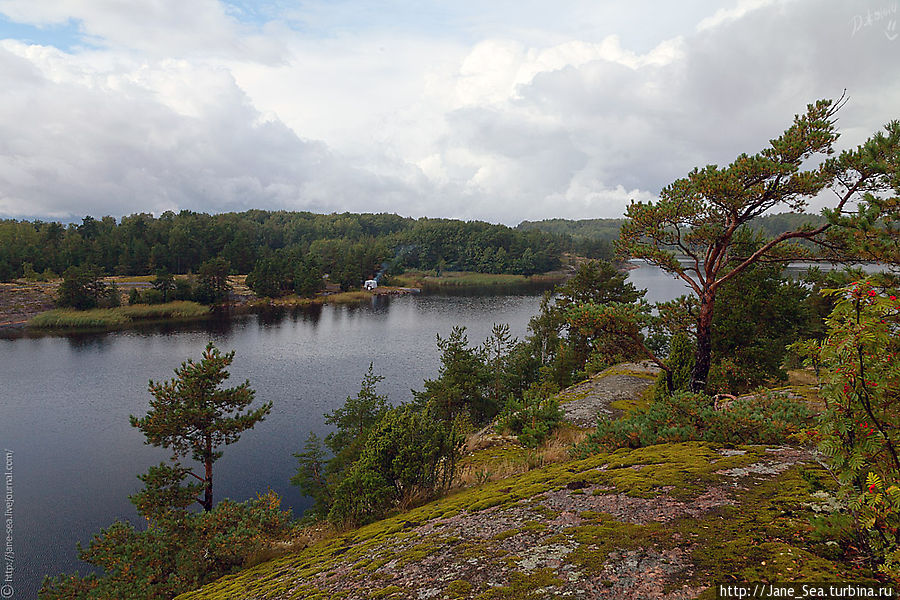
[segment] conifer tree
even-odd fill
[[[752,220],[773,209],[784,208],[800,213],[809,200],[828,188],[835,192],[837,199],[830,212],[839,215],[847,211],[861,193],[877,194],[890,188],[891,176],[896,177],[897,153],[900,142],[900,126],[888,126],[888,136],[878,134],[856,149],[831,158],[837,137],[835,116],[843,101],[821,100],[808,106],[805,114],[795,116],[794,123],[767,148],[752,156],[742,154],[724,169],[714,165],[697,169],[663,189],[657,202],[631,202],[618,246],[620,254],[644,259],[685,281],[699,300],[696,321],[696,356],[691,381],[691,390],[700,391],[706,387],[711,355],[711,327],[719,288],[755,263],[779,261],[806,256],[810,253],[794,241],[826,242],[824,235],[832,224],[802,226],[764,240],[754,252],[744,256],[734,242],[739,230]],[[816,167],[804,168],[815,158],[823,159]]]
[[[153,398],[150,402],[151,408],[143,418],[130,417],[130,423],[144,433],[147,444],[171,449],[175,457],[189,456],[204,466],[204,473],[202,477],[192,472],[187,473],[202,482],[204,494],[196,500],[209,512],[213,506],[213,465],[223,454],[219,447],[236,442],[244,431],[251,428],[270,412],[273,403],[266,403],[252,411],[248,409],[256,394],[247,381],[235,387],[222,389],[218,386],[230,376],[226,368],[233,362],[234,352],[222,354],[210,341],[198,363],[190,359],[175,370],[176,377],[166,382],[150,382],[148,388]]]

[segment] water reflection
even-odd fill
[[[358,305],[276,308],[246,315],[216,315],[202,322],[146,325],[129,331],[36,336],[26,332],[0,342],[0,440],[17,456],[17,527],[20,533],[17,566],[24,579],[18,587],[24,598],[34,597],[43,575],[86,569],[76,558],[75,542],[88,543],[91,535],[118,518],[140,523],[126,497],[140,489],[136,475],[168,456],[165,451],[144,445],[142,436],[128,424],[128,415],[145,413],[148,405],[147,380],[168,379],[183,359],[198,358],[208,340],[237,354],[231,369],[233,382],[250,379],[260,401],[274,401],[273,413],[228,450],[216,466],[217,487],[222,495],[242,501],[272,487],[299,515],[309,504],[288,482],[297,465],[292,453],[298,451],[309,433],[327,434],[322,414],[332,410],[357,391],[370,361],[385,379],[380,389],[395,403],[411,399],[411,389],[421,389],[423,380],[436,375],[438,363],[435,334],[447,335],[455,324],[467,325],[470,342],[480,344],[496,321],[510,323],[513,334],[521,338],[539,303],[539,296],[422,296],[379,298]]]
[[[122,332],[40,336],[18,331],[16,339],[0,339],[0,441],[17,456],[17,527],[20,532],[17,567],[23,579],[18,587],[24,598],[34,597],[44,575],[86,568],[76,560],[75,542],[88,543],[91,535],[118,518],[140,523],[126,497],[140,489],[136,475],[167,456],[167,452],[144,445],[142,435],[128,425],[128,415],[145,413],[148,405],[147,381],[171,378],[173,369],[187,358],[198,358],[208,340],[237,354],[231,369],[233,382],[249,379],[260,401],[274,401],[272,414],[227,451],[216,465],[217,488],[222,495],[243,501],[271,487],[299,514],[310,504],[288,483],[297,466],[293,456],[311,431],[323,436],[328,432],[322,415],[340,406],[346,397],[356,393],[370,361],[385,379],[378,389],[396,403],[411,399],[411,389],[422,389],[422,380],[436,376],[439,360],[434,336],[446,336],[455,325],[465,325],[472,345],[486,339],[495,323],[509,323],[513,337],[524,338],[528,321],[538,311],[541,290],[519,291],[506,295],[484,295],[484,290],[454,290],[452,294],[375,298],[357,305],[269,308],[252,315],[216,315],[202,322],[148,325]],[[684,283],[651,266],[629,271],[629,281],[648,289],[647,301],[669,300],[688,291]]]

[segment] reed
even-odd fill
[[[203,317],[209,313],[209,308],[198,303],[186,301],[178,301],[157,305],[136,305],[111,308],[85,310],[63,309],[55,309],[38,314],[28,322],[27,327],[39,329],[78,329],[101,328],[111,329],[124,327],[138,320],[173,319],[186,319]]]
[[[209,312],[209,307],[190,301],[175,301],[167,303],[150,305],[144,304],[130,305],[108,310],[121,312],[125,316],[133,320],[150,319],[179,318],[193,318],[207,315]]]
[[[46,329],[95,328],[114,328],[129,324],[131,319],[113,309],[95,309],[82,311],[70,309],[55,309],[38,314],[27,323],[28,327]]]

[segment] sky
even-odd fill
[[[838,113],[839,148],[852,148],[900,114],[900,38],[898,0],[734,0],[728,1],[476,0],[0,0],[0,218],[76,219],[183,210],[219,212],[251,209],[370,212],[483,220],[513,225],[525,219],[620,217],[631,200],[654,200],[663,187],[698,166],[730,163],[738,154],[758,152],[814,100],[848,95],[847,105]]]

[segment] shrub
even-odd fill
[[[330,522],[341,525],[359,525],[380,518],[394,506],[407,506],[414,502],[428,499],[449,486],[453,479],[463,440],[455,424],[449,428],[429,410],[421,410],[411,405],[405,405],[385,412],[368,436],[360,457],[352,466],[347,475],[335,490],[334,501],[328,516]]]
[[[72,308],[83,310],[99,307],[107,296],[106,284],[102,281],[102,273],[97,269],[91,266],[81,267],[68,267],[64,275],[63,281],[58,290],[57,303],[60,308]]]
[[[163,304],[165,301],[165,297],[163,292],[159,290],[154,288],[150,288],[145,290],[142,295],[144,303],[152,305],[159,304]]]
[[[133,600],[166,600],[184,592],[190,591],[244,566],[246,562],[276,541],[285,539],[290,531],[290,513],[280,509],[280,499],[272,491],[254,500],[242,503],[225,500],[209,512],[191,513],[184,510],[171,510],[154,518],[146,530],[138,531],[129,523],[117,522],[93,537],[88,548],[79,547],[79,558],[101,569],[102,573],[92,573],[86,576],[68,575],[45,579],[39,595],[41,600],[105,600],[111,598],[127,598]]]
[[[646,410],[639,410],[620,420],[599,419],[596,431],[574,449],[577,455],[582,456],[606,450],[624,447],[636,448],[655,444],[696,440],[723,443],[755,443],[766,444],[787,442],[791,435],[799,433],[812,419],[806,406],[782,395],[763,393],[735,400],[726,410],[715,410],[710,399],[702,394],[680,391],[672,395],[654,399]]]
[[[190,279],[176,279],[175,282],[174,292],[172,294],[172,298],[175,300],[180,300],[189,301],[194,299],[195,292],[193,284]]]
[[[858,546],[867,551],[872,562],[893,579],[900,580],[900,443],[900,363],[896,356],[900,350],[900,303],[896,295],[879,293],[867,280],[838,290],[829,290],[828,295],[835,300],[835,306],[827,321],[828,337],[820,342],[807,341],[793,346],[795,350],[806,355],[808,365],[818,367],[826,409],[820,417],[816,436],[819,440],[819,448],[829,459],[829,466],[842,487],[841,492],[852,516]]]
[[[543,398],[532,390],[527,390],[524,395],[522,400],[510,397],[503,412],[499,417],[496,428],[498,432],[507,432],[516,435],[520,443],[527,447],[534,448],[540,445],[562,421],[563,414],[556,398]]]

